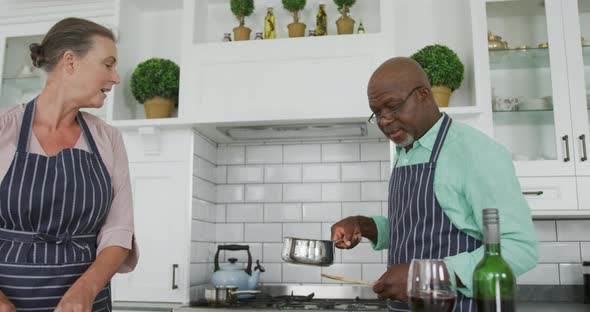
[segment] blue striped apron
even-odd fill
[[[69,147],[50,157],[27,152],[32,128],[36,99],[26,105],[19,134],[17,149],[12,162],[0,186],[0,291],[5,294],[16,307],[17,311],[53,311],[65,293],[80,276],[89,268],[96,256],[96,237],[105,219],[112,200],[111,180],[87,125],[79,112],[77,120],[91,152]],[[98,293],[93,305],[93,311],[111,311],[110,288],[108,284]]]
[[[432,150],[430,162],[400,167],[394,166],[389,187],[389,201],[390,240],[388,264],[397,264],[410,263],[412,259],[441,259],[445,257],[474,250],[483,244],[478,240],[469,236],[454,226],[445,214],[436,197],[434,190],[434,180],[436,164],[447,134],[452,122],[451,118],[443,113],[443,120]],[[471,299],[457,292],[457,301],[455,311],[462,312],[477,311]],[[388,306],[391,311],[409,311],[407,303],[388,300]]]

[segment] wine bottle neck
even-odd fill
[[[496,221],[491,223],[484,224],[484,237],[485,251],[486,255],[501,255],[500,240],[500,236],[499,225]]]

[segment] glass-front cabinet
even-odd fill
[[[513,1],[487,1],[486,7],[491,94],[491,107],[493,114],[494,137],[511,151],[519,176],[574,175],[575,169],[572,152],[572,140],[571,117],[568,92],[567,71],[560,0],[515,0]]]
[[[590,101],[590,0],[487,0],[480,10],[485,12],[486,40],[480,40],[481,49],[486,41],[486,52],[482,58],[488,63],[483,65],[485,74],[480,78],[490,95],[483,98],[489,101],[494,138],[510,150],[524,192],[535,216],[569,216],[584,215],[590,212],[590,195],[585,195],[590,188],[590,140]],[[476,12],[473,22],[478,23]]]

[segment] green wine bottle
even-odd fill
[[[516,286],[516,279],[511,269],[501,255],[499,221],[498,209],[484,209],[483,214],[485,252],[484,257],[475,268],[473,275],[474,298],[476,302],[478,312],[511,312],[515,311]]]

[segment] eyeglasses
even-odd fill
[[[425,86],[419,86],[411,90],[404,100],[397,105],[393,108],[388,108],[390,107],[385,108],[383,113],[377,114],[374,113],[369,117],[368,122],[374,124],[378,124],[382,119],[391,120],[395,117],[397,117],[399,113],[403,107],[415,91],[420,89],[424,87]]]

